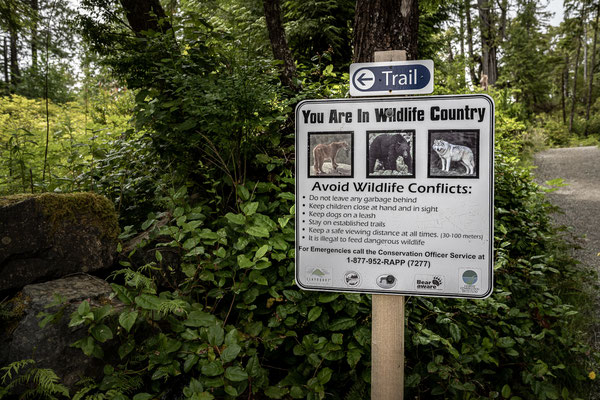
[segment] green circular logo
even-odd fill
[[[475,284],[476,283],[478,279],[478,273],[472,270],[465,270],[462,275],[462,279],[464,283],[470,286]]]

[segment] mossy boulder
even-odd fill
[[[0,292],[15,291],[29,284],[60,278],[78,272],[88,273],[110,268],[114,261],[119,230],[117,216],[112,203],[104,197],[91,193],[56,194],[47,193],[36,195],[14,195],[0,198]]]

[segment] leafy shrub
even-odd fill
[[[293,179],[283,160],[264,154],[258,156],[255,168],[267,168],[270,181],[235,185],[237,207],[223,214],[209,198],[192,205],[184,188],[172,192],[165,202],[167,211],[151,216],[141,227],[149,233],[114,277],[113,289],[126,308],[117,312],[91,313],[85,305],[72,317],[72,326],[86,325],[90,336],[75,344],[87,354],[102,357],[104,348],[117,346],[117,356],[104,356],[107,364],[103,381],[86,384],[81,393],[112,393],[120,399],[142,399],[161,394],[166,398],[332,398],[367,399],[370,379],[370,295],[303,292],[294,286]],[[594,282],[595,276],[568,257],[564,243],[557,240],[547,214],[551,208],[532,180],[528,170],[519,166],[515,156],[520,148],[515,140],[506,138],[496,152],[496,239],[495,291],[489,299],[480,301],[418,298],[408,298],[406,346],[406,396],[413,398],[504,398],[569,399],[586,395],[588,372],[596,367],[596,354],[591,352],[583,336],[586,297],[585,282]],[[135,253],[144,250],[154,255],[152,261],[134,266]],[[131,226],[124,236],[134,235]]]

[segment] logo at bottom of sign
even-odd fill
[[[314,267],[312,268],[308,268],[306,272],[305,281],[308,285],[309,284],[316,286],[332,286],[332,277],[331,272],[329,268],[319,267]]]
[[[361,280],[360,276],[357,272],[353,271],[347,271],[344,276],[344,280],[347,286],[352,287],[358,287],[360,284]]]
[[[459,271],[459,292],[467,294],[476,294],[481,292],[481,270],[472,268],[460,268]]]
[[[414,286],[415,290],[419,290],[420,291],[424,290],[439,291],[443,291],[445,284],[445,277],[442,275],[415,275]]]

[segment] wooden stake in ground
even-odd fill
[[[372,327],[371,354],[372,358],[371,395],[372,400],[403,400],[404,378],[404,296],[386,295],[372,295]],[[375,52],[374,57],[374,62],[397,61],[406,61],[406,51],[400,50],[387,51]]]

